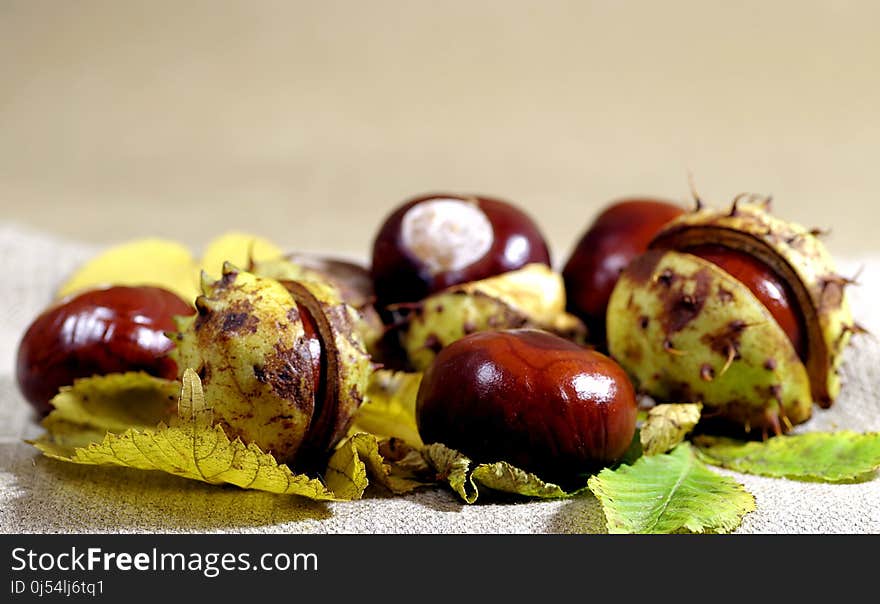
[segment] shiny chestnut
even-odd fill
[[[418,392],[417,417],[419,430],[424,443],[440,442],[482,462],[506,461],[546,479],[567,482],[620,459],[631,443],[636,427],[637,404],[635,391],[624,370],[609,357],[543,331],[523,329],[476,333],[455,342],[442,350],[425,373]]]
[[[621,272],[637,256],[645,252],[650,241],[664,225],[685,211],[679,206],[667,201],[651,199],[627,199],[612,203],[601,212],[583,235],[575,247],[562,272],[566,288],[568,311],[582,319],[589,329],[591,340],[604,347],[605,341],[605,314],[610,296]]]
[[[21,392],[41,415],[51,411],[50,401],[62,386],[69,385],[77,378],[126,371],[143,371],[159,377],[177,379],[176,364],[166,356],[174,344],[163,332],[175,330],[172,316],[193,314],[194,308],[175,294],[161,288],[148,286],[135,287],[117,286],[104,289],[90,290],[63,301],[40,314],[27,329],[19,345],[17,356],[17,379]]]
[[[478,280],[521,268],[530,263],[550,264],[549,250],[545,240],[534,221],[523,211],[506,201],[484,197],[450,194],[432,194],[410,200],[398,207],[386,218],[375,239],[372,252],[371,273],[379,307],[383,308],[389,304],[418,301],[430,294],[457,284]]]

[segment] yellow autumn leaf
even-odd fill
[[[220,275],[225,262],[244,268],[248,268],[254,263],[274,260],[279,258],[283,255],[283,251],[271,241],[265,238],[237,231],[229,231],[212,239],[205,248],[201,262],[201,269],[213,276]]]
[[[254,444],[244,444],[240,439],[230,440],[221,427],[214,424],[213,410],[206,404],[200,379],[192,369],[187,369],[181,383],[158,379],[142,373],[114,374],[84,379],[65,389],[53,400],[57,408],[43,421],[48,432],[31,443],[48,457],[74,463],[92,465],[115,465],[144,470],[157,470],[213,484],[228,484],[280,494],[298,495],[317,500],[348,500],[361,498],[371,479],[395,493],[405,493],[429,483],[416,475],[427,467],[416,450],[399,443],[380,442],[374,435],[363,433],[355,435],[341,443],[328,462],[324,481],[294,472]],[[176,415],[169,408],[169,402],[179,390]]]
[[[406,467],[387,461],[380,452],[380,443],[373,434],[359,433],[351,436],[339,447],[329,461],[325,477],[328,487],[341,498],[350,499],[360,499],[368,483],[368,478],[371,478],[395,494],[407,493],[428,483],[417,479],[410,473],[406,471]]]
[[[440,480],[445,480],[454,491],[467,503],[474,504],[481,494],[481,489],[486,489],[534,498],[563,498],[576,494],[578,490],[567,492],[558,485],[544,481],[537,476],[503,461],[481,464],[474,464],[471,459],[463,454],[440,443],[432,443],[422,449],[421,453],[425,460],[435,471]]]
[[[175,293],[188,302],[192,302],[198,294],[198,284],[197,265],[189,249],[177,242],[156,238],[135,240],[112,247],[82,265],[56,292],[59,298],[90,289],[119,285],[132,286],[150,285],[165,288]]]
[[[128,372],[89,377],[76,380],[73,385],[63,387],[51,401],[54,409],[41,423],[47,431],[40,442],[58,456],[69,456],[75,448],[101,441],[108,432],[120,433],[130,428],[147,428],[171,420],[175,413],[180,383],[155,377],[142,372]]]
[[[649,409],[645,421],[640,430],[640,438],[644,455],[652,455],[665,453],[684,440],[685,436],[695,427],[701,416],[702,405],[698,403],[682,403],[678,404],[659,404]]]
[[[284,257],[276,257],[268,259],[256,259],[254,264],[253,273],[263,277],[283,281],[305,281],[325,283],[329,280],[326,274],[292,261]]]
[[[187,478],[214,484],[228,484],[280,494],[298,495],[317,500],[333,500],[340,499],[318,479],[294,473],[285,465],[279,465],[271,455],[262,451],[255,445],[229,439],[220,425],[213,425],[213,411],[206,405],[200,380],[192,369],[187,369],[182,379],[177,418],[170,425],[163,423],[153,429],[130,428],[119,434],[108,432],[101,442],[75,449],[70,455],[59,455],[56,450],[41,439],[32,443],[47,456],[79,464],[114,465],[146,470],[159,470]]]
[[[365,432],[373,434],[380,438],[398,438],[413,447],[421,448],[423,444],[418,432],[416,417],[416,398],[423,374],[384,370],[376,370],[371,376],[367,389],[364,402],[356,413],[350,434]]]

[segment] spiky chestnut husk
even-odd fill
[[[332,285],[335,289],[334,297],[338,298],[357,311],[359,315],[353,324],[363,339],[366,348],[375,359],[378,355],[379,343],[385,332],[385,327],[381,318],[374,306],[375,298],[369,273],[365,268],[348,262],[294,254],[288,257],[253,263],[248,269],[255,275],[283,281],[306,281]]]
[[[565,311],[565,291],[561,276],[542,264],[531,264],[521,269],[482,280],[457,285],[430,296],[415,305],[407,305],[409,313],[400,329],[400,340],[412,368],[420,371],[427,368],[441,349],[469,334],[485,331],[528,327],[542,329],[581,343],[586,339],[586,329],[581,321]]]
[[[712,263],[692,255],[671,251],[653,250],[637,258],[622,275],[610,298],[607,320],[609,352],[631,375],[641,391],[663,401],[702,401],[708,415],[718,411],[728,419],[744,426],[775,429],[806,420],[810,416],[811,400],[808,376],[790,341],[761,302],[742,284]]]
[[[853,325],[843,289],[848,281],[837,274],[829,254],[814,232],[771,216],[764,203],[735,203],[727,212],[701,208],[668,224],[651,243],[652,250],[632,263],[623,274],[608,306],[609,350],[646,393],[663,400],[701,400],[709,412],[746,426],[781,431],[809,418],[813,401],[824,407],[830,406],[840,389],[837,369]],[[803,318],[807,341],[807,358],[802,362],[787,335],[747,287],[713,264],[686,251],[705,244],[718,245],[744,252],[765,264],[790,287]]]
[[[201,377],[207,403],[213,408],[215,418],[229,435],[258,445],[284,463],[298,463],[331,449],[345,430],[362,398],[370,368],[369,360],[360,337],[352,328],[349,318],[356,313],[332,295],[332,287],[280,282],[239,270],[226,263],[221,279],[215,282],[203,275],[203,294],[196,299],[197,316],[178,321],[178,333],[173,335],[176,347],[172,354],[181,371],[193,367]],[[321,387],[316,388],[310,336],[305,328],[301,307],[315,323],[321,347]]]

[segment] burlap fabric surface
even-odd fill
[[[13,372],[15,351],[23,330],[51,299],[52,291],[75,266],[95,252],[95,247],[79,242],[65,241],[10,224],[0,223],[0,428],[0,531],[6,533],[29,532],[180,532],[289,533],[312,532],[379,533],[462,533],[605,532],[604,518],[596,500],[590,495],[559,501],[465,505],[449,492],[438,488],[399,498],[371,488],[364,500],[326,504],[256,492],[207,485],[159,473],[74,465],[45,459],[22,440],[40,432],[16,386]],[[736,477],[756,497],[757,511],[746,516],[738,533],[880,533],[880,475],[852,484],[827,484],[756,477],[718,470]],[[849,348],[843,369],[844,389],[832,410],[815,410],[813,419],[797,430],[835,430],[880,431],[880,344],[875,337],[861,336]],[[861,286],[852,290],[853,311],[861,324],[880,335],[880,256],[841,260],[841,271],[852,275],[861,267]]]

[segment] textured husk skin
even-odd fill
[[[580,343],[586,339],[586,329],[580,320],[565,312],[565,291],[561,276],[541,264],[531,264],[521,269],[482,280],[457,285],[427,297],[412,309],[400,331],[400,340],[412,368],[420,372],[427,368],[441,349],[464,336],[481,331],[530,327],[549,331]]]
[[[810,418],[812,400],[807,373],[788,337],[762,303],[742,284],[713,264],[698,257],[673,251],[653,250],[637,258],[621,276],[611,296],[607,314],[609,352],[628,372],[640,390],[661,401],[703,402],[705,416],[718,415],[747,429],[782,429]]]
[[[263,450],[271,453],[281,462],[292,462],[305,437],[314,411],[315,397],[309,341],[295,301],[285,287],[276,281],[255,276],[226,264],[221,280],[213,282],[203,276],[203,294],[196,299],[197,315],[179,320],[173,356],[181,373],[192,367],[201,377],[207,405],[212,406],[215,419],[231,438],[239,438],[246,443],[255,443]]]
[[[852,331],[853,320],[845,295],[846,280],[838,274],[828,250],[814,233],[795,223],[787,222],[771,215],[762,203],[736,203],[727,211],[702,209],[670,222],[655,238],[650,247],[661,249],[682,249],[705,243],[719,244],[749,253],[769,266],[791,286],[805,319],[809,352],[806,365],[814,401],[822,407],[829,408],[840,392],[838,367]]]
[[[281,462],[301,467],[314,461],[333,448],[345,433],[363,396],[372,367],[361,336],[353,327],[359,316],[358,312],[340,300],[338,292],[332,285],[318,282],[281,282],[239,270],[227,264],[219,281],[213,282],[203,276],[203,295],[196,299],[197,316],[178,320],[178,333],[173,335],[177,347],[172,353],[181,372],[192,366],[202,378],[206,401],[214,409],[214,416],[228,434],[271,453]],[[323,384],[328,397],[316,401],[309,340],[297,304],[301,305],[314,320],[322,347]]]
[[[286,258],[253,263],[251,270],[254,274],[282,281],[293,281],[331,284],[335,289],[334,296],[357,311],[358,315],[353,323],[354,328],[360,335],[367,350],[376,357],[379,343],[385,332],[385,327],[381,318],[373,305],[374,297],[371,292],[365,292],[324,271],[309,267]]]

